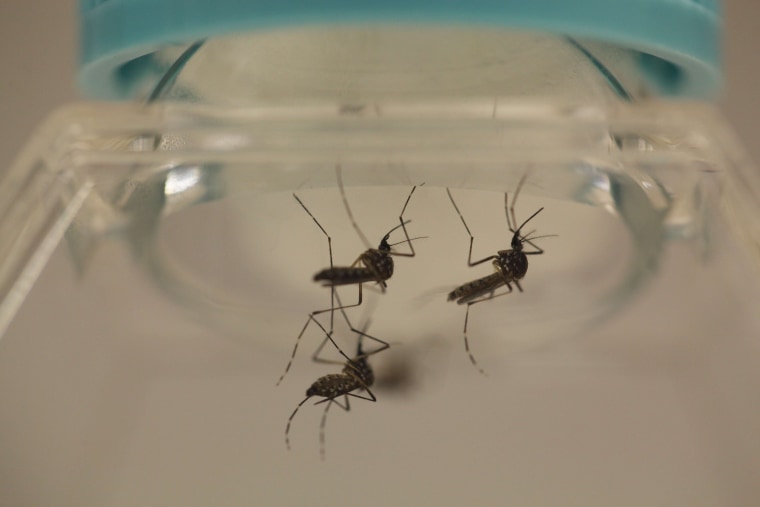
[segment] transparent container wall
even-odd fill
[[[255,99],[234,108],[207,94],[150,105],[84,105],[68,107],[48,119],[0,187],[0,329],[0,445],[0,505],[338,505],[355,500],[368,505],[752,505],[760,495],[754,472],[760,468],[760,395],[758,236],[755,224],[757,179],[715,111],[696,104],[626,103],[604,77],[595,96],[545,98],[461,93],[455,98],[367,94],[354,101],[325,96],[300,101]],[[375,371],[375,403],[352,398],[350,412],[305,402],[291,422],[289,452],[284,441],[287,420],[315,379],[342,368],[310,361],[324,335],[316,325],[307,326],[291,369],[277,387],[309,312],[331,307],[331,292],[311,279],[331,262],[326,236],[293,196],[294,192],[330,237],[334,265],[349,266],[366,247],[353,227],[338,186],[338,165],[353,218],[374,248],[398,222],[413,185],[417,185],[403,214],[416,256],[394,257],[395,269],[384,293],[367,283],[362,305],[346,311],[352,325],[392,344],[390,349],[368,358]],[[446,298],[455,287],[495,272],[490,261],[468,268],[469,236],[447,194],[448,187],[474,237],[473,260],[510,248],[505,192],[519,224],[543,208],[522,230],[545,253],[531,256],[519,291],[469,307],[469,349],[486,375],[474,368],[463,345],[466,307]],[[357,336],[336,312],[334,339],[350,355],[356,348]],[[399,228],[388,237],[397,252],[410,251]],[[356,285],[337,289],[344,304],[356,302]],[[180,74],[165,99],[191,87]],[[342,361],[329,345],[323,355]],[[328,328],[329,311],[317,318]]]

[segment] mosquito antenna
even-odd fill
[[[531,238],[530,234],[520,239],[520,243],[527,243],[537,250],[537,251],[544,251],[533,242],[533,241],[537,239],[552,237],[558,237],[558,235],[556,234],[533,236]]]
[[[336,167],[336,171],[339,188],[345,208],[353,227],[365,245],[368,250],[372,248],[367,238],[361,230],[358,225],[349,206],[342,180],[342,169],[339,163]]]
[[[520,240],[524,242],[529,242],[538,239],[540,239],[552,237],[559,237],[559,235],[557,234],[547,234],[549,235],[531,236],[525,236]]]
[[[411,238],[407,240],[406,239],[398,242],[389,244],[390,247],[405,243],[408,243],[414,240],[425,239],[429,239],[429,237],[427,236],[421,236],[417,237]]]

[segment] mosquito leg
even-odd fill
[[[315,223],[327,238],[330,263],[330,270],[334,268],[331,238],[324,228],[296,194],[293,192],[293,196]],[[335,309],[334,308],[335,288],[331,286],[331,309]],[[332,332],[334,328],[334,310],[332,310],[330,318],[330,332]]]
[[[387,349],[391,346],[389,343],[385,341],[373,336],[366,333],[366,328],[363,330],[359,330],[354,327],[349,320],[345,312],[342,307],[341,312],[345,320],[351,331],[359,335],[359,349],[358,356],[362,356],[366,357],[377,353]],[[361,341],[363,337],[370,339],[380,344],[379,348],[371,352],[362,354],[361,351]],[[338,296],[338,302],[340,305],[340,300]]]
[[[487,297],[467,303],[467,307],[464,325],[464,339],[465,349],[473,366],[483,375],[487,377],[487,375],[483,369],[479,366],[473,354],[470,349],[468,335],[468,323],[470,307],[475,304],[494,299],[508,294],[512,292],[511,285],[507,283],[508,291],[495,295],[492,293]]]
[[[468,325],[469,311],[471,306],[477,302],[472,302],[467,304],[467,307],[464,325],[464,339],[465,349],[468,355],[471,362],[475,367],[482,375],[487,376],[484,370],[478,365],[476,360],[473,354],[470,349],[467,330]]]
[[[522,252],[526,255],[540,255],[544,253],[544,250],[539,247],[530,240],[532,239],[524,239],[524,242],[526,242],[536,249],[536,251],[524,251]],[[543,236],[541,237],[545,237],[547,236]],[[536,238],[531,238],[534,239]]]
[[[553,237],[557,235],[544,235],[532,237],[529,237],[537,231],[534,229],[529,232],[523,235],[521,241],[530,245],[536,249],[535,251],[527,252],[523,250],[524,255],[539,255],[544,253],[544,250],[534,243],[533,244],[533,240],[541,238],[549,237]]]
[[[331,333],[328,333],[322,324],[312,316],[310,316],[311,320],[312,320],[318,325],[325,335],[326,337],[325,339],[330,341],[337,350],[346,360],[350,362],[351,360],[338,345],[334,340]],[[337,297],[337,292],[336,295]]]
[[[405,226],[409,221],[404,222],[403,216],[413,194],[417,187],[418,186],[414,186],[410,192],[402,209],[399,219],[400,224],[405,236],[407,242],[410,248],[410,252],[407,253],[395,252],[391,255],[406,257],[414,257],[416,254],[413,247],[412,241],[409,236],[407,230]]]
[[[343,365],[346,363],[343,361],[339,361],[322,358],[320,355],[325,345],[330,341],[326,335],[325,337],[315,351],[312,356],[312,361],[319,363],[328,364]]]
[[[311,321],[312,316],[310,315],[303,327],[297,338],[292,352],[289,360],[284,371],[281,375],[276,384],[278,386],[282,381],[289,371],[296,354],[300,341]]]
[[[287,449],[290,450],[289,431],[290,431],[291,423],[294,417],[300,408],[311,396],[308,396],[302,400],[297,406],[288,419],[286,426],[285,435],[285,441]]]
[[[475,262],[472,261],[472,253],[474,238],[462,214],[454,200],[449,188],[447,188],[447,193],[449,197],[451,202],[455,209],[468,234],[470,238],[470,241],[468,257],[468,266],[472,267],[494,259],[499,256],[492,255],[482,259]]]
[[[358,285],[358,299],[356,303],[348,305],[343,306],[340,301],[336,290],[334,293],[336,298],[339,302],[340,306],[328,309],[318,310],[310,314],[315,316],[333,310],[338,310],[356,307],[361,305],[363,301],[363,296],[362,292],[363,282]]]
[[[330,341],[344,358],[348,361],[350,361],[350,359],[342,350],[333,339],[331,334],[327,332],[323,325],[315,318],[315,313],[309,314],[309,315],[307,320],[297,338],[289,361],[285,370],[277,382],[276,385],[280,384],[289,371],[296,354],[301,339],[309,325],[312,321],[317,324],[324,333],[326,337],[326,339]]]
[[[320,457],[323,462],[326,458],[326,440],[325,435],[327,415],[329,409],[333,403],[337,405],[346,411],[350,411],[350,405],[348,400],[348,396],[344,396],[344,400],[345,405],[341,405],[337,398],[332,399],[327,404],[321,418],[319,438],[320,442]]]
[[[337,397],[332,400],[333,402],[334,403],[345,411],[350,411],[350,404],[349,402],[348,395],[344,395],[344,403],[342,406],[341,404]]]
[[[508,200],[507,193],[505,193],[505,212],[510,232],[515,232],[514,226],[515,228],[517,226],[517,222],[515,216],[515,206],[520,193],[523,186],[531,170],[527,170],[522,176],[518,182],[515,192],[514,198],[508,212],[507,211]],[[510,225],[510,213],[511,215],[512,222]]]
[[[345,208],[353,227],[365,245],[366,249],[372,248],[367,238],[361,230],[358,225],[349,206],[344,187],[342,177],[342,169],[339,163],[336,167],[336,172],[339,188],[344,205]]]
[[[345,395],[365,400],[367,401],[376,402],[377,399],[367,386],[362,387],[367,393],[370,397],[366,397],[355,393],[348,393]]]
[[[327,416],[330,407],[331,407],[334,400],[330,400],[326,405],[321,418],[319,430],[320,452],[320,457],[321,461],[326,461],[326,446],[325,431]]]

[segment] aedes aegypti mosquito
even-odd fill
[[[346,362],[340,362],[321,358],[319,355],[327,341],[332,341],[331,337],[327,335],[315,352],[312,358],[315,362],[343,365],[342,373],[324,375],[316,380],[306,391],[306,396],[296,407],[289,417],[286,425],[285,436],[286,447],[290,450],[290,443],[289,436],[291,424],[298,410],[311,398],[315,396],[322,397],[315,405],[326,403],[320,424],[320,456],[324,461],[325,455],[325,430],[327,414],[330,406],[334,403],[346,411],[350,410],[349,396],[374,402],[376,398],[370,389],[375,379],[373,370],[369,364],[368,357],[383,351],[389,348],[389,343],[366,333],[369,323],[361,330],[355,329],[351,324],[343,308],[339,308],[352,332],[358,335],[356,355],[352,358],[346,358]],[[378,348],[369,352],[364,351],[362,345],[363,338],[369,338],[381,344]],[[367,395],[359,395],[356,391],[365,391]],[[338,400],[343,396],[343,403]]]
[[[310,313],[304,326],[298,336],[289,361],[284,372],[277,383],[279,385],[289,371],[296,354],[300,340],[311,322],[315,322],[322,327],[316,319],[319,314],[330,312],[330,331],[326,333],[332,343],[345,358],[349,359],[332,339],[335,310],[360,306],[363,300],[362,289],[364,283],[377,281],[383,293],[387,286],[386,282],[393,275],[394,269],[393,256],[412,257],[416,255],[411,241],[425,237],[410,238],[405,225],[411,222],[403,218],[406,209],[417,187],[413,186],[406,200],[399,216],[399,223],[384,235],[377,248],[373,248],[359,227],[349,206],[342,180],[341,166],[337,165],[336,170],[337,179],[344,206],[353,227],[367,248],[350,266],[334,266],[332,250],[332,238],[298,196],[294,193],[293,196],[327,238],[330,263],[330,267],[322,270],[314,275],[313,280],[331,289],[331,307]],[[358,301],[350,305],[335,307],[336,287],[344,285],[358,285]],[[403,230],[405,239],[397,243],[389,243],[390,235],[399,228]],[[393,251],[392,246],[408,242],[410,252],[401,252]]]
[[[518,183],[511,206],[509,204],[508,193],[504,194],[505,212],[508,226],[512,236],[510,249],[500,250],[495,254],[473,262],[472,253],[474,238],[448,187],[447,193],[470,238],[470,242],[468,258],[468,266],[472,267],[491,260],[495,272],[491,274],[464,284],[451,291],[448,295],[447,300],[467,305],[464,326],[464,338],[465,348],[472,363],[480,373],[485,375],[484,371],[477,363],[474,356],[470,350],[467,330],[470,307],[475,304],[502,296],[511,293],[513,283],[521,293],[523,289],[519,281],[524,277],[528,269],[528,255],[542,255],[545,251],[531,241],[548,236],[539,236],[521,235],[522,228],[544,209],[543,207],[537,210],[518,227],[515,215],[515,203],[529,173],[525,173],[521,178]],[[524,242],[536,249],[532,251],[524,251]],[[507,290],[498,294],[495,293],[501,286],[506,286]]]

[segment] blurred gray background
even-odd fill
[[[34,2],[23,0],[1,0],[0,5],[0,60],[2,71],[0,80],[0,172],[5,171],[35,126],[54,108],[78,98],[75,82],[77,55],[76,0],[38,0]],[[740,135],[754,160],[760,160],[760,136],[757,132],[760,102],[756,97],[760,75],[760,60],[757,55],[760,48],[760,3],[752,0],[729,0],[724,2],[726,22],[724,50],[726,78],[726,86],[719,101],[723,110]]]

